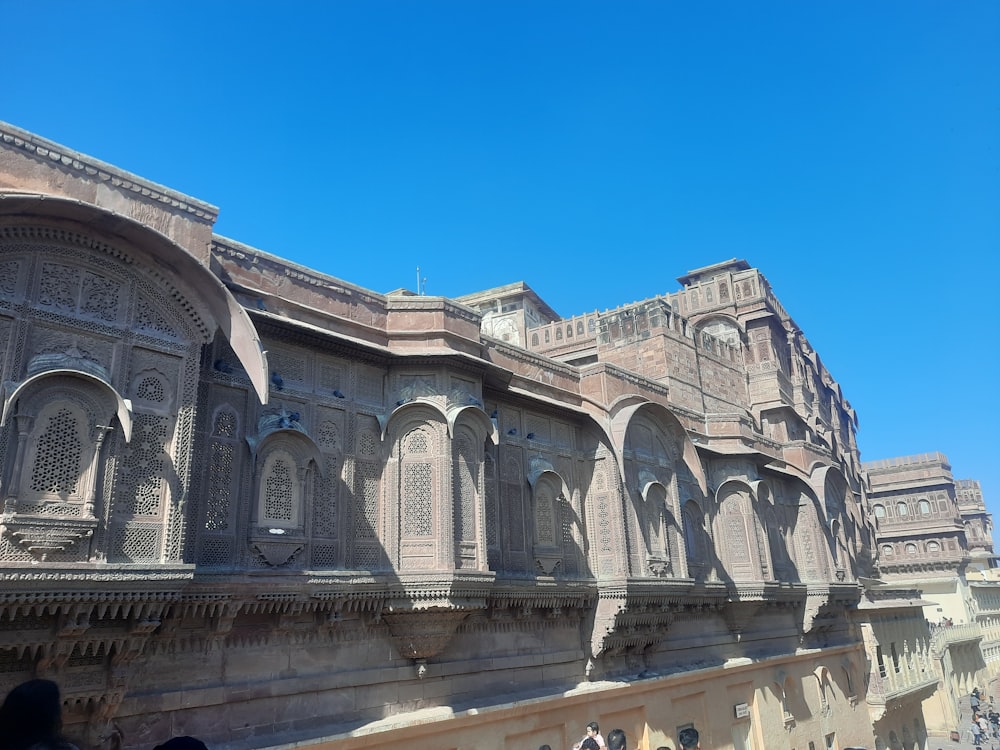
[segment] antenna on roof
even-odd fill
[[[422,277],[420,272],[420,268],[418,265],[416,268],[416,275],[417,285],[416,292],[418,296],[424,296],[426,293],[426,277]]]

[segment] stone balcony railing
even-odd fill
[[[897,672],[892,669],[883,670],[875,669],[870,673],[866,699],[869,705],[885,706],[893,701],[897,701],[919,691],[932,688],[938,681],[938,676],[923,657],[914,657]]]
[[[932,634],[930,644],[930,653],[935,658],[940,658],[951,644],[980,640],[984,637],[982,628],[977,622],[957,625],[936,627]]]

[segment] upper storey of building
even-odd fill
[[[981,545],[991,544],[985,531],[990,522],[980,493],[976,497],[977,483],[954,479],[947,457],[943,453],[934,452],[867,462],[862,465],[869,482],[869,498],[877,526],[879,568],[884,572],[905,574],[922,573],[954,574],[956,570],[963,570],[970,560],[972,546],[969,542],[971,535],[970,525],[975,527]]]
[[[743,260],[733,259],[689,271],[678,279],[683,289],[602,312],[595,311],[560,319],[525,283],[512,284],[458,298],[483,313],[482,332],[579,368],[606,363],[667,387],[669,403],[699,424],[696,430],[726,450],[738,450],[741,444],[781,445],[781,453],[798,465],[807,465],[819,455],[832,455],[847,466],[847,473],[857,473],[860,467],[856,442],[857,414],[809,342],[775,296],[763,274]]]
[[[198,384],[222,382],[238,393],[245,378],[274,414],[240,406],[240,424],[270,431],[272,418],[291,423],[321,397],[336,406],[356,405],[382,440],[401,409],[433,404],[453,419],[469,408],[482,412],[475,424],[502,444],[517,443],[534,462],[546,442],[552,449],[583,443],[568,426],[573,420],[597,428],[631,457],[629,422],[643,408],[655,411],[674,432],[700,492],[712,494],[725,484],[723,474],[707,476],[704,462],[723,457],[755,483],[763,466],[818,498],[824,516],[856,511],[861,492],[852,408],[757,270],[736,259],[687,273],[681,291],[600,313],[562,319],[527,284],[515,283],[454,299],[399,292],[383,295],[212,233],[215,208],[8,125],[0,125],[0,211],[9,263],[2,268],[12,335],[27,337],[7,364],[9,388],[0,427],[16,421],[17,404],[67,370],[77,374],[93,398],[117,404],[128,443],[130,403],[164,392],[162,412],[195,410]],[[493,397],[532,403],[546,415],[522,422]],[[659,456],[655,440],[634,452]]]
[[[986,509],[979,480],[956,480],[956,495],[966,535],[967,543],[974,558],[979,560],[984,567],[994,567],[992,556],[994,552],[992,533],[993,529],[992,516]]]

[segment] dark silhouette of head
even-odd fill
[[[678,732],[678,740],[683,750],[694,750],[699,747],[699,732],[693,727],[688,727]]]
[[[202,741],[190,736],[179,736],[173,738],[162,744],[155,747],[154,750],[208,750],[206,745]]]
[[[12,689],[0,707],[0,734],[6,750],[22,750],[37,744],[47,744],[53,747],[59,747],[65,744],[61,735],[62,723],[62,708],[59,687],[54,681],[43,679],[35,679],[23,683]]]
[[[607,744],[608,750],[626,750],[626,737],[624,731],[618,727],[609,732],[607,739]]]
[[[586,737],[582,742],[580,746],[581,750],[600,750],[600,747],[595,739],[591,737]]]

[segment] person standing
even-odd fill
[[[35,679],[20,684],[9,692],[0,708],[0,745],[6,750],[77,750],[76,746],[68,742],[62,735],[62,703],[59,688],[55,682],[45,679]]]
[[[584,740],[588,739],[593,739],[597,744],[598,748],[603,749],[607,747],[604,738],[601,736],[598,723],[593,721],[587,724],[585,737],[579,742],[573,745],[573,750],[582,750]]]
[[[687,727],[678,733],[678,740],[681,750],[701,750],[701,748],[698,731],[693,727]]]
[[[626,737],[624,731],[618,727],[609,732],[607,739],[607,746],[608,750],[627,750],[626,745]]]

